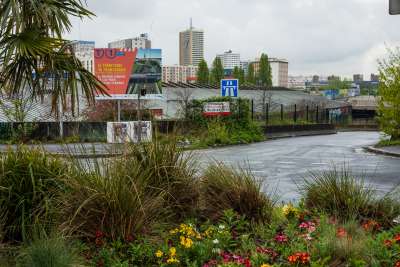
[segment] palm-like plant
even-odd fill
[[[67,108],[67,99],[70,100],[72,110],[74,110],[81,90],[89,103],[94,103],[95,93],[105,93],[105,87],[95,76],[84,68],[82,64],[75,56],[70,42],[62,38],[62,34],[71,30],[70,15],[81,18],[94,16],[94,14],[84,7],[84,3],[80,0],[1,0],[0,5],[0,65],[0,90],[10,95],[19,95],[23,91],[28,91],[31,98],[41,97],[49,93],[52,97],[52,108],[54,112],[60,100],[63,108]]]

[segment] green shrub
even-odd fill
[[[235,170],[220,163],[214,163],[207,168],[201,180],[202,206],[202,210],[205,217],[213,220],[217,220],[223,215],[223,211],[231,209],[241,215],[245,215],[248,220],[256,222],[266,222],[270,220],[272,211],[275,203],[261,191],[262,187],[262,183],[253,176],[250,171],[245,169]]]
[[[214,145],[218,145],[229,144],[230,142],[230,136],[227,128],[224,124],[217,122],[210,122],[207,126],[207,145],[211,146]]]
[[[49,238],[43,237],[37,239],[30,243],[27,247],[23,248],[17,260],[17,266],[22,267],[73,267],[77,266],[82,261],[77,254],[67,243],[63,238],[59,237],[53,237]]]
[[[373,219],[378,221],[384,225],[391,225],[393,220],[400,214],[400,209],[399,202],[391,198],[389,195],[383,198],[378,198],[375,191],[370,187],[365,185],[364,180],[355,176],[345,167],[340,170],[333,168],[332,170],[311,174],[311,179],[305,179],[301,189],[305,203],[307,208],[316,210],[335,216],[343,221],[351,219],[365,220],[366,219]]]
[[[54,212],[55,199],[60,192],[64,190],[64,186],[61,178],[67,170],[66,166],[59,160],[49,156],[43,152],[37,149],[30,149],[23,147],[17,147],[16,152],[10,151],[0,157],[0,218],[0,228],[0,241],[21,241],[27,238],[32,228],[36,223],[45,224],[50,223],[53,218]]]

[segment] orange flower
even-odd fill
[[[395,267],[400,267],[400,261],[397,261],[394,266]]]
[[[392,240],[385,240],[384,242],[384,246],[388,248],[390,248],[392,245],[393,244]]]
[[[400,243],[400,234],[396,234],[394,238],[394,240],[397,242],[395,243]]]
[[[363,226],[361,227],[363,227],[365,231],[378,230],[381,228],[380,224],[377,222],[373,220],[370,220],[361,225]]]
[[[338,228],[337,231],[337,237],[338,237],[342,238],[346,236],[347,234],[346,230],[343,228]]]
[[[311,258],[309,254],[305,252],[298,252],[294,254],[289,256],[288,259],[289,263],[294,265],[297,264],[302,264],[304,265],[309,263]]]
[[[289,263],[294,264],[296,264],[298,260],[298,259],[297,255],[290,255],[288,258]]]

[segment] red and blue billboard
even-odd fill
[[[161,49],[135,49],[131,50],[125,49],[114,49],[103,48],[94,50],[94,56],[95,74],[97,78],[105,84],[108,90],[107,93],[111,96],[98,96],[97,99],[137,99],[141,93],[141,98],[154,99],[162,98],[161,79],[162,71]]]

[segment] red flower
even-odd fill
[[[97,239],[102,238],[105,236],[103,232],[99,230],[96,230],[95,235],[95,236]]]
[[[400,267],[400,261],[397,261],[394,266],[395,267]]]
[[[286,243],[288,241],[288,237],[283,233],[280,233],[276,235],[275,238],[274,238],[277,243]]]

